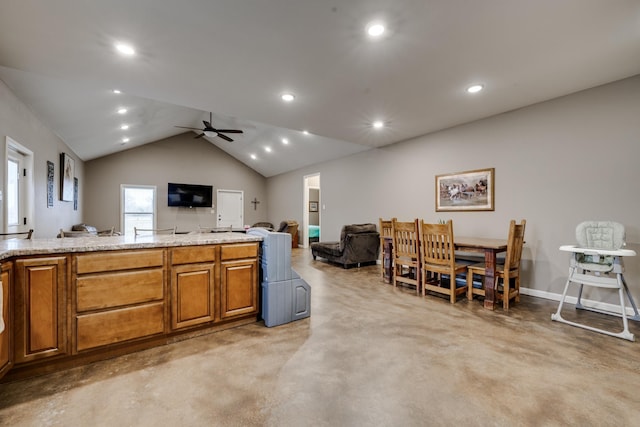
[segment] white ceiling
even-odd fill
[[[307,165],[381,146],[596,86],[640,73],[640,0],[356,0],[327,2],[319,0],[111,0],[107,1],[47,0],[0,0],[0,78],[85,161],[183,132],[174,125],[199,127],[212,111],[214,127],[244,129],[232,144],[219,138],[208,140],[268,178]],[[371,40],[364,31],[372,20],[385,20],[388,30],[380,40]],[[137,50],[135,57],[122,57],[112,46],[118,41],[131,43]],[[472,83],[484,83],[485,90],[473,96],[464,90]],[[295,102],[285,103],[279,97],[284,91],[296,94]],[[115,113],[118,106],[127,106],[131,112],[123,117]],[[386,127],[378,131],[370,126],[376,120],[384,120]],[[126,131],[118,129],[122,122],[132,126]],[[132,141],[123,145],[120,139],[126,134]],[[110,92],[114,87],[123,91],[119,96]],[[280,143],[283,136],[291,141],[287,146]]]

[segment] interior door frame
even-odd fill
[[[220,193],[230,193],[230,194],[234,193],[240,195],[240,223],[239,228],[242,228],[244,225],[244,192],[245,191],[241,190],[216,189],[216,209],[217,213],[216,218],[216,226],[221,227],[220,223],[221,215],[220,208],[221,210],[220,197]]]
[[[322,211],[322,196],[320,178],[320,172],[303,176],[303,229],[298,231],[303,234],[302,245],[303,248],[307,248],[310,246],[308,233],[309,227],[309,189],[313,188],[317,188],[319,191],[318,222],[320,227],[320,239],[321,241],[322,229],[321,223],[322,217],[321,213]],[[317,177],[318,183],[317,187],[310,184],[310,181]]]

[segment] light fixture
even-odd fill
[[[113,88],[112,93],[117,94],[121,94],[121,91],[117,89],[114,89]]]
[[[126,143],[130,141],[131,140],[127,137],[123,137],[122,140],[123,143]]]
[[[308,130],[303,130],[303,134],[307,135],[311,135],[310,134]]]
[[[281,95],[281,99],[286,102],[290,102],[294,100],[295,98],[295,96],[293,94],[289,93],[285,93]]]
[[[482,91],[484,87],[484,85],[480,84],[476,84],[471,86],[470,86],[466,89],[468,93],[476,93]]]
[[[289,144],[289,140],[286,138],[282,138],[282,143],[286,145]]]
[[[384,122],[382,121],[376,121],[372,123],[373,127],[377,129],[380,129],[384,127]]]
[[[126,124],[122,124],[120,127],[120,129],[125,130],[129,129],[129,125]]]
[[[218,135],[216,132],[206,130],[203,132],[205,136],[210,137],[214,137]]]
[[[372,37],[380,37],[385,31],[385,27],[382,23],[376,22],[371,22],[367,27],[367,34]]]
[[[115,46],[116,50],[120,53],[127,56],[132,56],[136,53],[132,46],[122,43],[116,43]]]
[[[117,110],[118,114],[126,114],[128,110],[125,108],[120,108]]]
[[[271,148],[267,146],[267,147],[264,148],[265,151],[269,153],[273,150]]]
[[[258,157],[254,154],[252,154],[250,155],[251,159],[256,160],[257,158]]]

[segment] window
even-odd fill
[[[9,158],[7,168],[8,166],[7,174],[8,178],[7,183],[7,196],[6,194],[7,202],[7,226],[19,226],[20,210],[20,166],[18,161],[13,158]]]
[[[125,235],[133,235],[133,227],[144,228],[156,228],[156,186],[129,185],[121,185],[121,208],[122,218],[121,229]]]

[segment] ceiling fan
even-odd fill
[[[195,130],[199,130],[203,132],[194,138],[199,138],[203,136],[212,137],[218,136],[219,137],[230,142],[234,140],[223,133],[243,133],[243,130],[233,129],[219,129],[213,128],[211,124],[212,120],[212,113],[210,112],[210,121],[203,120],[204,129],[188,127],[178,126],[174,127]]]

